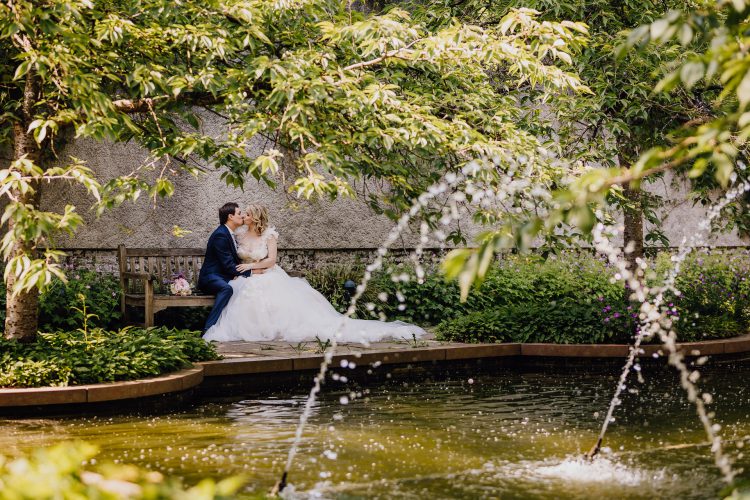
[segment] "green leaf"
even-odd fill
[[[31,132],[45,123],[46,120],[42,119],[35,119],[35,120],[31,122],[27,130],[27,132]]]
[[[737,96],[740,103],[741,108],[745,108],[750,100],[750,72],[746,72],[736,90]]]
[[[703,63],[699,61],[692,61],[683,65],[680,71],[680,77],[685,86],[689,89],[693,87],[704,75],[705,67]]]
[[[167,179],[163,178],[159,178],[156,183],[155,187],[155,191],[159,196],[164,197],[168,197],[174,195],[174,186],[172,182]]]
[[[651,24],[650,29],[650,35],[652,39],[656,40],[660,39],[666,35],[671,25],[670,21],[667,19],[659,19]]]
[[[19,80],[28,73],[31,68],[32,62],[30,59],[27,59],[21,63],[16,69],[13,76],[13,80]]]
[[[680,42],[683,46],[689,45],[692,41],[694,33],[692,28],[689,24],[685,23],[680,27],[680,32],[679,36]]]

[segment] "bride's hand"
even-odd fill
[[[245,272],[252,269],[252,264],[248,263],[244,263],[237,266],[236,269],[239,272]]]

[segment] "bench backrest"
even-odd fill
[[[198,276],[205,256],[205,249],[199,248],[127,248],[122,244],[118,248],[118,262],[120,272],[143,272],[148,273],[156,277],[156,288],[166,288],[165,284],[171,281],[174,274],[182,272],[191,284],[197,287]]]

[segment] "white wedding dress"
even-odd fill
[[[208,341],[280,341],[295,342],[315,340],[316,337],[324,341],[335,337],[340,342],[355,342],[366,343],[387,339],[410,339],[423,336],[426,332],[420,327],[402,322],[384,322],[376,320],[361,320],[346,318],[329,303],[323,295],[309,285],[305,279],[291,277],[279,266],[275,265],[264,273],[235,279],[229,282],[234,291],[218,322],[205,333],[204,339]],[[257,241],[240,243],[238,253],[243,262],[256,262],[268,257],[267,240],[272,237],[279,238],[274,228],[268,228]]]

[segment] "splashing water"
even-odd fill
[[[665,469],[647,469],[632,467],[614,460],[601,457],[594,461],[590,461],[577,457],[569,457],[561,461],[552,459],[494,463],[489,461],[480,468],[414,476],[404,478],[378,479],[378,485],[395,489],[400,485],[411,483],[423,483],[436,481],[467,482],[475,482],[482,477],[500,477],[513,480],[520,480],[531,483],[560,483],[565,484],[578,483],[582,485],[616,485],[627,488],[636,488],[648,483],[663,482],[667,477]],[[322,481],[300,498],[330,498],[331,493],[339,495],[367,489],[372,483],[341,482],[337,484]],[[295,498],[293,490],[287,493],[284,497]]]
[[[528,186],[526,179],[532,174],[533,164],[528,157],[515,159],[510,162],[510,167],[502,176],[501,188],[490,188],[482,189],[481,184],[472,185],[472,180],[482,173],[482,162],[499,165],[500,157],[490,159],[474,160],[466,164],[460,173],[448,173],[440,180],[419,196],[417,200],[399,220],[377,252],[377,258],[366,267],[364,276],[358,286],[325,354],[300,418],[281,479],[271,492],[278,492],[284,489],[288,473],[295,457],[307,422],[318,393],[337,348],[341,332],[347,319],[353,315],[356,310],[357,303],[364,293],[374,272],[382,267],[384,258],[390,247],[402,234],[411,220],[433,200],[446,194],[448,190],[458,187],[462,182],[466,182],[466,189],[452,193],[449,197],[447,206],[443,208],[440,224],[447,226],[459,218],[458,202],[467,201],[467,194],[472,194],[472,204],[487,207],[494,201],[500,202],[525,191]],[[424,249],[429,240],[430,226],[423,221],[420,227],[420,238],[414,252],[415,271],[420,284],[425,273],[420,261]],[[442,245],[446,238],[443,232],[439,230],[434,233]],[[544,199],[548,194],[541,189],[532,198]],[[541,155],[550,155],[545,149],[537,152]],[[520,179],[515,177],[517,172],[521,174]]]
[[[704,405],[711,400],[711,395],[707,393],[699,394],[696,382],[701,374],[696,370],[690,371],[684,361],[684,356],[678,351],[676,343],[676,334],[672,328],[672,320],[668,318],[663,307],[664,295],[667,291],[680,295],[674,284],[684,260],[695,247],[704,242],[713,221],[729,203],[750,189],[750,183],[743,183],[728,191],[724,197],[709,210],[706,218],[701,221],[696,232],[689,239],[683,238],[678,253],[672,257],[673,266],[661,287],[655,290],[649,290],[628,267],[617,248],[613,246],[603,232],[603,225],[599,224],[594,230],[594,241],[596,249],[607,256],[608,260],[617,267],[619,278],[625,281],[634,292],[635,298],[641,302],[640,323],[636,336],[619,379],[605,418],[596,444],[587,455],[590,458],[597,454],[613,416],[615,409],[621,402],[620,397],[637,355],[644,353],[640,346],[643,340],[653,338],[656,334],[669,353],[668,362],[679,371],[681,385],[686,392],[688,400],[693,403],[710,442],[716,465],[720,470],[726,483],[731,483],[736,474],[723,451],[721,438],[718,434],[719,426],[712,423]],[[656,291],[653,301],[646,300],[648,295]]]
[[[585,483],[596,483],[619,484],[634,487],[649,481],[662,481],[665,476],[664,470],[652,471],[632,468],[607,458],[601,457],[594,461],[590,461],[580,457],[570,457],[559,463],[553,464],[540,464],[533,467],[533,474],[544,479],[555,479]]]

